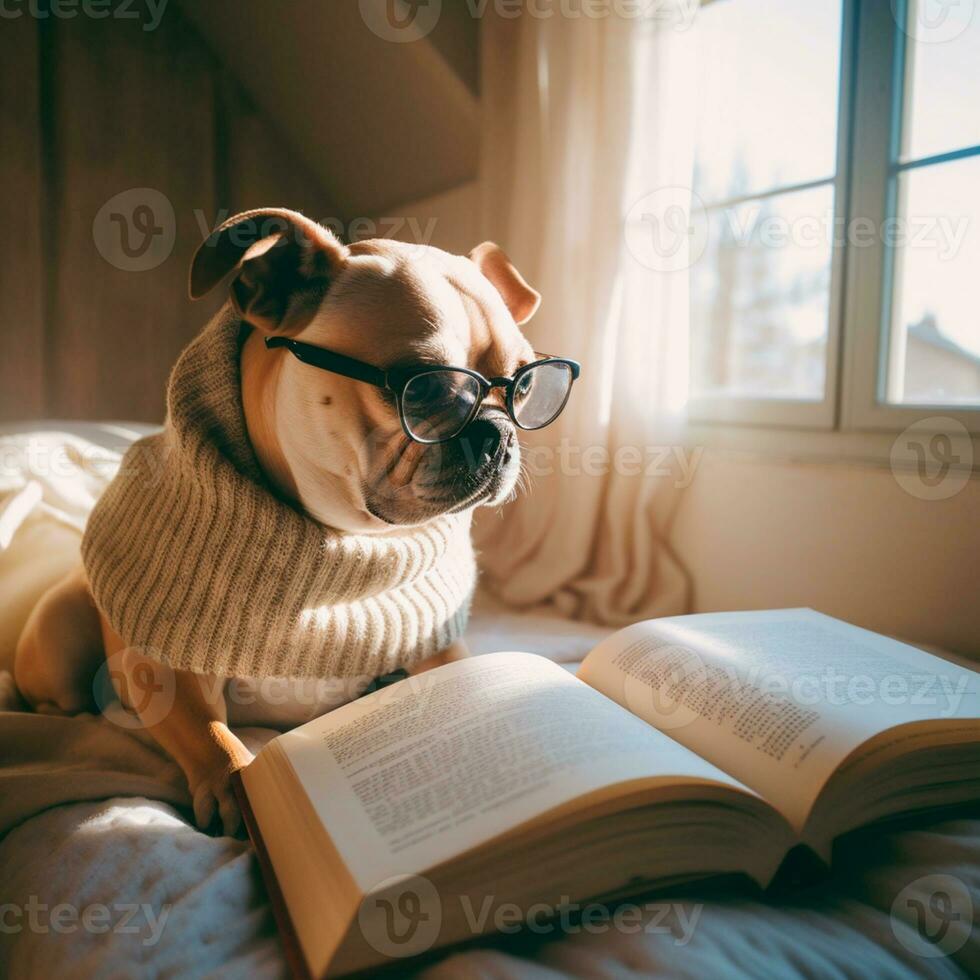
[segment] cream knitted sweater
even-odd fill
[[[464,630],[476,573],[467,514],[441,517],[422,526],[378,534],[341,533],[319,524],[271,494],[248,441],[240,394],[240,324],[222,311],[187,348],[173,369],[168,390],[168,415],[164,431],[134,443],[90,517],[81,548],[95,603],[126,644],[178,669],[234,677],[373,677],[410,665],[450,645]]]

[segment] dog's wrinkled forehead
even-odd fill
[[[533,316],[541,299],[498,245],[487,240],[474,248],[465,259],[428,246],[377,239],[346,246],[326,229],[297,212],[282,208],[266,208],[241,213],[222,223],[199,247],[191,263],[188,292],[193,300],[204,296],[230,273],[229,303],[242,320],[266,334],[284,335],[326,345],[345,344],[344,353],[388,366],[406,360],[459,361],[465,351],[467,364],[494,376],[526,359],[530,348],[518,327]]]
[[[389,364],[415,362],[477,366],[495,374],[514,369],[513,361],[531,350],[496,289],[470,260],[429,246],[410,245],[387,240],[374,240],[351,245],[348,263],[329,291],[319,312],[303,332],[302,339],[315,343],[343,343],[345,350]]]

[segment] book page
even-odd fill
[[[875,734],[908,722],[980,717],[978,674],[912,647],[806,609],[706,614],[651,621],[631,626],[602,642],[587,658],[578,677],[760,793],[800,831],[824,783],[852,750]]]
[[[528,653],[497,653],[448,664],[362,698],[277,739],[348,868],[365,892],[393,874],[418,872],[453,857],[577,797],[620,782],[661,777],[680,784],[710,781],[751,793],[726,774],[636,718],[552,662]]]

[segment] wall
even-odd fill
[[[178,353],[216,307],[218,296],[193,305],[186,297],[187,268],[193,252],[221,212],[266,204],[287,204],[320,217],[338,214],[278,129],[259,112],[172,3],[154,30],[144,30],[147,21],[120,17],[21,17],[0,21],[0,214],[7,244],[0,267],[0,420],[47,417],[159,421],[163,417],[165,380]],[[110,10],[140,10],[138,3]]]
[[[478,67],[479,22],[461,0],[412,4],[406,30],[392,30],[388,18],[394,7],[390,0],[205,0],[180,0],[183,10],[260,107],[279,118],[304,158],[349,218],[384,214],[397,203],[432,196],[475,176],[479,142]]]
[[[414,243],[433,245],[455,254],[466,254],[482,241],[478,209],[478,184],[473,180],[443,193],[385,211],[385,227],[393,238]],[[378,228],[383,231],[382,221],[378,220]],[[394,225],[395,220],[403,223]]]
[[[948,500],[922,500],[904,490],[887,466],[812,464],[705,452],[691,485],[684,493],[670,533],[673,546],[692,575],[696,611],[808,606],[875,630],[980,657],[980,602],[976,599],[980,572],[980,480],[973,478]]]

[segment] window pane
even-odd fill
[[[906,47],[905,119],[903,126],[903,159],[918,159],[980,143],[980,16],[974,12],[975,3],[944,0],[909,0]]]
[[[980,200],[975,189],[980,186],[980,156],[911,170],[899,175],[899,221],[895,226],[894,283],[891,343],[888,378],[888,400],[897,402],[967,404],[980,403],[980,307],[976,295],[977,274],[980,269]]]
[[[695,170],[695,190],[706,204],[788,185],[831,177],[835,173],[838,88],[841,27],[841,0],[720,0],[701,8],[702,69],[698,95],[698,134]]]
[[[833,187],[826,186],[708,211],[707,249],[691,269],[692,343],[692,393],[696,395],[822,400],[824,390],[833,216]]]

